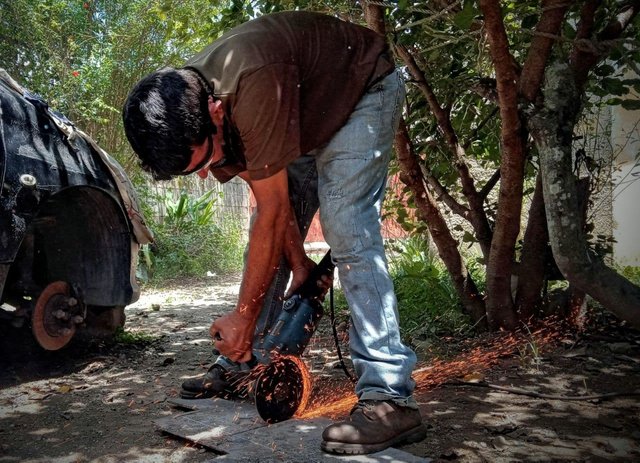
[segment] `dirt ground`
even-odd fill
[[[177,396],[182,380],[202,374],[213,359],[207,332],[212,318],[232,308],[239,288],[239,276],[219,277],[162,290],[145,289],[140,300],[127,308],[126,332],[132,336],[117,343],[74,343],[59,352],[44,352],[34,345],[29,332],[0,324],[0,462],[194,462],[215,461],[216,453],[157,431],[152,421],[178,412],[166,399]],[[531,335],[511,345],[501,337],[484,339],[466,347],[458,342],[438,361],[418,347],[420,362],[415,375],[418,385],[416,394],[429,434],[425,441],[401,448],[407,452],[440,462],[597,461],[640,461],[640,336],[635,331],[622,329],[557,336],[551,342]],[[336,366],[336,356],[330,344],[318,341],[310,351],[309,363],[313,368],[316,385],[342,383],[337,389],[349,390],[348,381]],[[328,331],[327,321],[319,331]]]

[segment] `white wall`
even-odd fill
[[[613,236],[616,241],[614,245],[614,259],[617,264],[625,266],[629,265],[640,266],[640,111],[628,111],[619,106],[612,109],[611,142],[616,155],[613,177],[614,184],[613,193]],[[627,95],[629,99],[639,99],[638,93]],[[629,74],[627,78],[638,77],[637,75]]]

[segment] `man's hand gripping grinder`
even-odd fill
[[[254,369],[256,376],[252,391],[258,413],[266,422],[273,423],[290,419],[304,403],[310,391],[310,376],[300,358],[315,331],[323,313],[322,301],[327,288],[317,285],[324,275],[331,277],[334,268],[329,251],[316,266],[307,279],[284,304],[280,315],[262,341],[258,349],[254,349],[254,356],[259,364]]]

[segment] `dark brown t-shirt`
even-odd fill
[[[369,29],[322,14],[307,12],[284,12],[263,16],[232,29],[186,63],[185,67],[194,69],[213,85],[215,96],[221,99],[225,112],[241,137],[244,159],[234,166],[211,170],[214,176],[224,183],[246,168],[252,180],[262,179],[273,175],[299,156],[327,143],[344,124],[369,85],[392,71],[394,66],[389,57],[384,38]]]

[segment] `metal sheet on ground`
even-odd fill
[[[164,431],[184,438],[201,445],[216,449],[227,439],[232,435],[245,432],[254,429],[267,427],[267,425],[258,415],[253,404],[244,402],[235,402],[218,399],[214,400],[208,399],[201,399],[194,402],[195,410],[188,412],[174,415],[156,420],[154,424]],[[173,404],[183,407],[188,405],[171,400]]]
[[[196,410],[215,407],[215,403],[221,399],[192,399],[172,398],[168,398],[167,402],[180,408],[191,410]]]
[[[326,418],[319,418],[311,420],[301,420],[293,419],[268,426],[260,417],[252,403],[205,399],[186,401],[171,398],[170,402],[180,407],[195,410],[155,420],[156,425],[161,430],[188,440],[223,454],[211,460],[213,462],[320,462],[403,463],[429,462],[431,460],[415,456],[401,450],[390,448],[374,454],[354,456],[337,456],[326,454],[320,450],[321,435],[324,428],[333,421]]]

